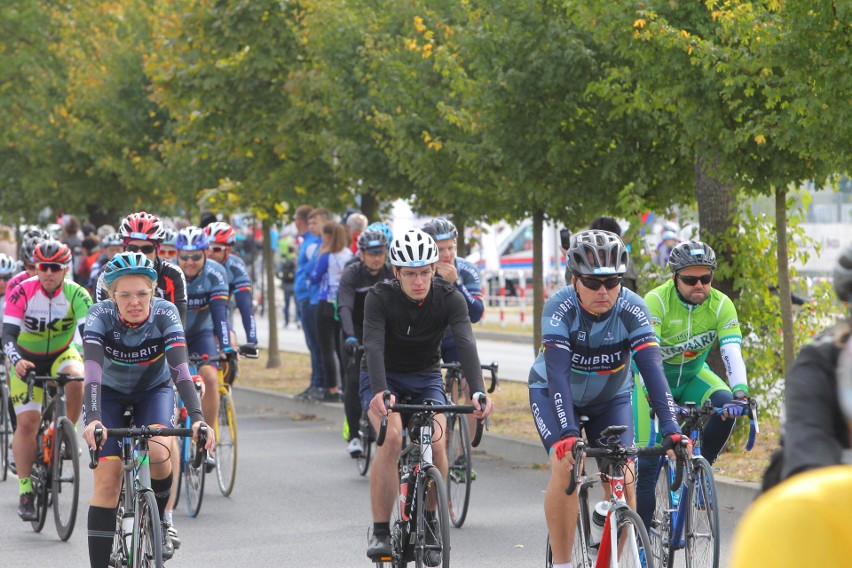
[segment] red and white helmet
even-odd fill
[[[120,227],[119,232],[120,237],[124,240],[150,240],[158,243],[163,241],[163,229],[162,224],[158,216],[143,211],[128,215],[123,221]]]
[[[217,221],[209,224],[204,229],[205,234],[207,234],[209,241],[216,244],[231,246],[235,243],[236,237],[233,227],[227,223]]]
[[[53,263],[66,264],[71,262],[72,258],[72,252],[68,245],[56,240],[50,239],[43,241],[37,245],[34,251],[33,257],[36,263]]]

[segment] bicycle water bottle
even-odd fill
[[[399,505],[401,519],[407,521],[410,519],[406,513],[406,506],[408,490],[409,480],[409,473],[405,472],[400,480]]]
[[[43,456],[45,464],[49,466],[51,462],[52,454],[52,450],[55,430],[53,421],[43,435]]]
[[[132,550],[132,543],[134,520],[134,514],[126,512],[123,515],[121,523],[122,531],[125,541],[126,551]]]
[[[602,537],[605,521],[610,508],[610,503],[607,501],[598,501],[595,505],[592,515],[590,527],[590,543],[595,544],[599,543]]]

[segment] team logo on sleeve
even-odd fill
[[[738,319],[739,318],[734,318],[730,320],[723,326],[723,329],[730,329],[735,328],[739,326]]]

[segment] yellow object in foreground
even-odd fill
[[[760,566],[779,568],[810,566],[824,568],[849,566],[852,547],[852,524],[848,515],[852,508],[852,466],[844,465],[819,469],[794,476],[757,499],[744,516],[735,535],[731,568],[754,568]]]

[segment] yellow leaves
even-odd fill
[[[414,23],[415,31],[420,34],[423,34],[427,29],[423,22],[424,22],[423,18],[419,16],[414,16]]]
[[[254,158],[254,154],[252,150],[248,149],[247,151],[246,149],[245,156],[248,158]]]
[[[679,35],[684,39],[689,39],[691,36],[689,32],[685,30],[681,29],[683,30],[680,30]]]
[[[416,51],[420,49],[418,45],[417,40],[412,38],[406,41],[407,48],[412,51]]]
[[[422,131],[422,137],[423,141],[427,144],[427,147],[431,150],[435,151],[439,151],[443,148],[443,144],[440,140],[432,138],[428,131]]]
[[[759,134],[754,137],[755,144],[762,145],[766,143],[766,138],[763,134]]]
[[[647,23],[645,19],[641,18],[639,18],[633,22],[633,27],[637,29],[641,29],[645,27]]]
[[[432,48],[433,48],[432,44],[425,44],[422,49],[422,57],[425,58],[429,58],[432,54]]]

